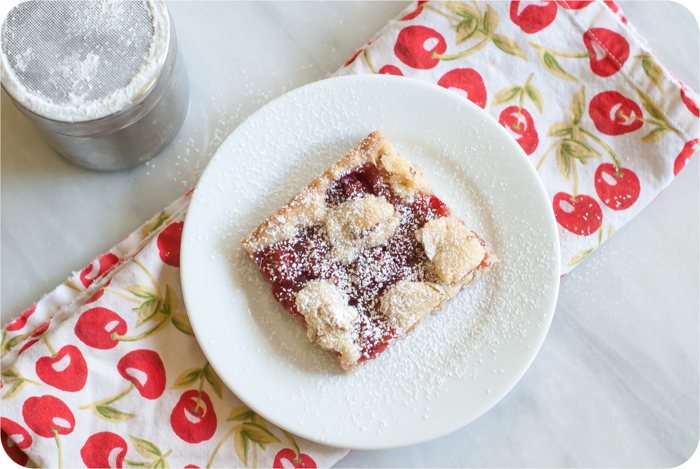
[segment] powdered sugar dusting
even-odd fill
[[[493,125],[479,115],[473,117],[451,97],[443,99],[455,112],[448,124],[426,111],[422,120],[415,115],[432,104],[422,103],[420,94],[409,94],[415,84],[396,82],[366,85],[373,77],[353,77],[336,88],[326,85],[320,93],[307,87],[285,97],[284,107],[268,112],[265,108],[238,129],[236,138],[228,140],[214,161],[215,172],[206,172],[196,192],[192,210],[207,210],[216,220],[187,228],[185,242],[201,247],[202,257],[211,257],[217,278],[205,276],[201,290],[210,294],[226,289],[225,319],[215,329],[207,329],[214,337],[229,338],[227,364],[211,360],[221,376],[243,400],[274,422],[304,436],[325,443],[369,448],[388,441],[411,425],[437,437],[483,413],[503,396],[529,363],[551,319],[557,243],[541,217],[550,216],[539,199],[537,180],[510,175],[508,154],[516,154],[509,142],[495,137]],[[309,343],[298,320],[284,311],[270,295],[270,288],[238,241],[375,128],[379,128],[400,154],[421,167],[436,193],[474,231],[487,241],[500,260],[484,278],[455,297],[439,314],[427,318],[410,336],[393,344],[379,357],[347,376],[328,353]],[[256,393],[246,380],[264,380],[268,375],[278,388]],[[183,281],[193,322],[198,333],[197,300]]]

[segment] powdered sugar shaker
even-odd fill
[[[187,114],[189,102],[189,84],[170,15],[162,0],[89,0],[85,1],[29,1],[14,7],[3,22],[1,34],[2,53],[0,53],[2,85],[19,110],[35,124],[49,144],[61,155],[81,166],[99,170],[117,170],[142,164],[160,152],[175,138]]]

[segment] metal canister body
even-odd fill
[[[147,161],[159,153],[175,138],[186,118],[189,105],[189,83],[182,55],[179,50],[173,22],[168,13],[169,35],[167,49],[157,72],[147,85],[112,113],[103,117],[71,121],[54,119],[42,115],[29,109],[9,92],[8,94],[20,111],[37,127],[44,138],[58,153],[78,165],[95,170],[117,170],[137,166]]]

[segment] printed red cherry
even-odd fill
[[[28,457],[8,436],[4,431],[0,431],[0,441],[2,442],[2,446],[5,452],[10,458],[13,461],[17,464],[21,466],[26,466],[28,461]]]
[[[700,117],[700,108],[696,102],[686,93],[686,88],[682,87],[680,92],[681,96],[683,102],[691,113],[697,117]]]
[[[35,340],[30,340],[25,343],[21,348],[18,353],[18,355],[22,354],[24,351],[39,341],[39,339],[33,339]]]
[[[132,382],[138,391],[144,398],[152,400],[160,397],[164,392],[166,381],[166,375],[164,365],[158,353],[150,350],[141,349],[129,352],[119,360],[117,368],[122,377]]]
[[[113,269],[117,265],[120,263],[120,259],[115,255],[111,253],[106,253],[91,262],[80,274],[80,280],[86,288],[91,285],[95,279],[104,275]]]
[[[427,3],[427,0],[422,0],[417,2],[417,7],[414,11],[399,19],[399,21],[407,21],[413,19],[419,15],[423,10],[423,4]]]
[[[48,320],[43,323],[30,333],[28,337],[32,337],[33,338],[38,337],[45,333],[49,327],[53,318],[53,316],[51,316]]]
[[[606,91],[598,94],[590,101],[589,114],[597,130],[604,134],[614,136],[623,134],[635,131],[642,127],[643,122],[636,118],[642,118],[643,114],[641,108],[633,101],[625,97],[617,91]]]
[[[59,350],[55,357],[43,357],[38,359],[36,365],[36,372],[38,377],[45,383],[58,389],[69,392],[76,392],[81,390],[85,385],[88,375],[88,368],[85,360],[82,354],[78,348],[72,345],[67,345]]]
[[[272,467],[276,469],[279,468],[285,468],[289,469],[294,468],[316,468],[317,466],[314,460],[306,454],[300,453],[298,457],[294,450],[290,448],[285,448],[280,450],[275,457]]]
[[[32,437],[21,425],[8,418],[2,417],[0,420],[0,427],[5,434],[12,439],[12,444],[21,449],[28,449],[32,444]]]
[[[629,169],[623,168],[618,172],[616,167],[612,164],[608,163],[604,163],[597,168],[594,179],[596,191],[600,200],[607,206],[614,210],[625,210],[634,204],[638,199],[640,192],[640,183],[636,174]]]
[[[556,0],[559,5],[565,9],[576,10],[582,9],[586,7],[592,3],[592,1],[574,1],[560,0]]]
[[[603,28],[592,28],[585,32],[583,36],[583,42],[590,55],[590,66],[592,71],[597,75],[603,77],[608,77],[614,74],[622,68],[629,56],[630,48],[628,43],[623,36],[613,31]]]
[[[111,432],[100,432],[90,436],[80,451],[81,458],[86,466],[91,469],[108,468],[123,468],[122,463],[128,449],[126,441],[120,436]]]
[[[191,390],[183,393],[172,412],[170,421],[174,432],[184,441],[191,443],[198,443],[208,440],[214,435],[217,425],[217,420],[212,403],[205,391]]]
[[[49,395],[30,397],[24,403],[22,409],[22,414],[26,423],[31,430],[38,435],[45,438],[54,438],[54,432],[60,435],[66,435],[72,433],[75,425],[75,419],[71,411],[65,403],[56,397]]]
[[[363,50],[364,49],[358,49],[353,55],[353,56],[344,63],[344,67],[346,67],[353,63],[358,56]]]
[[[557,13],[557,4],[553,1],[512,1],[510,5],[510,17],[513,22],[521,28],[524,33],[531,34],[541,31],[553,22]]]
[[[619,5],[614,1],[612,0],[605,0],[604,3],[606,5],[614,12],[612,13],[617,13],[620,9]]]
[[[443,75],[439,80],[437,84],[459,95],[468,99],[483,109],[485,106],[487,98],[487,94],[483,79],[479,73],[472,69],[468,68],[461,68],[452,70]]]
[[[24,328],[26,324],[29,317],[35,312],[37,304],[35,304],[26,310],[19,316],[12,320],[8,325],[6,329],[13,332]]]
[[[115,312],[105,308],[97,307],[85,311],[79,318],[75,327],[75,334],[82,342],[91,347],[104,350],[114,348],[120,341],[112,338],[112,334],[122,335],[126,334],[128,329],[125,321]]]
[[[181,238],[184,222],[180,221],[172,224],[161,232],[158,237],[157,244],[161,260],[168,265],[180,268],[180,252]]]
[[[674,176],[677,176],[679,172],[683,169],[692,155],[694,154],[698,147],[698,139],[687,141],[680,153],[675,160],[674,165]]]
[[[392,65],[385,65],[385,66],[379,69],[378,74],[387,74],[399,76],[403,76],[403,74],[401,70],[397,67]]]
[[[602,223],[602,212],[600,207],[594,199],[586,195],[577,195],[576,197],[559,191],[555,196],[553,202],[553,207],[556,220],[562,227],[575,234],[583,236],[588,236],[596,232],[600,227]]]
[[[539,141],[537,132],[532,118],[529,112],[524,108],[519,111],[517,106],[510,106],[502,111],[499,117],[499,122],[518,143],[528,156],[532,154],[537,148]]]
[[[440,54],[444,53],[447,47],[446,43],[442,35],[433,29],[422,26],[416,25],[406,27],[400,31],[394,49],[394,53],[399,60],[412,68],[425,70],[434,68],[438,64],[440,59],[431,57],[433,53]]]

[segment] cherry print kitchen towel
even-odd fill
[[[302,440],[263,420],[222,385],[194,338],[182,300],[179,278],[179,244],[189,193],[18,316],[3,330],[0,348],[2,375],[0,422],[3,448],[18,464],[45,467],[329,467],[348,452]],[[487,110],[515,138],[537,168],[550,196],[561,234],[562,274],[571,270],[649,202],[676,176],[697,148],[697,97],[658,63],[614,2],[416,2],[346,62],[338,74],[385,73],[422,79],[451,90]]]
[[[39,467],[280,467],[325,467],[340,459],[347,451],[319,445],[292,435],[262,419],[226,389],[198,346],[182,303],[179,275],[181,231],[190,197],[189,193],[82,270],[11,322],[2,333],[2,440],[4,448],[17,463],[27,465],[29,456]]]
[[[568,273],[644,207],[672,181],[698,147],[698,98],[657,61],[614,2],[562,1],[463,2],[416,2],[353,56],[336,75],[371,73],[400,75],[434,83],[452,91],[486,110],[515,138],[535,166],[548,191],[558,225],[561,244],[561,275]]]

